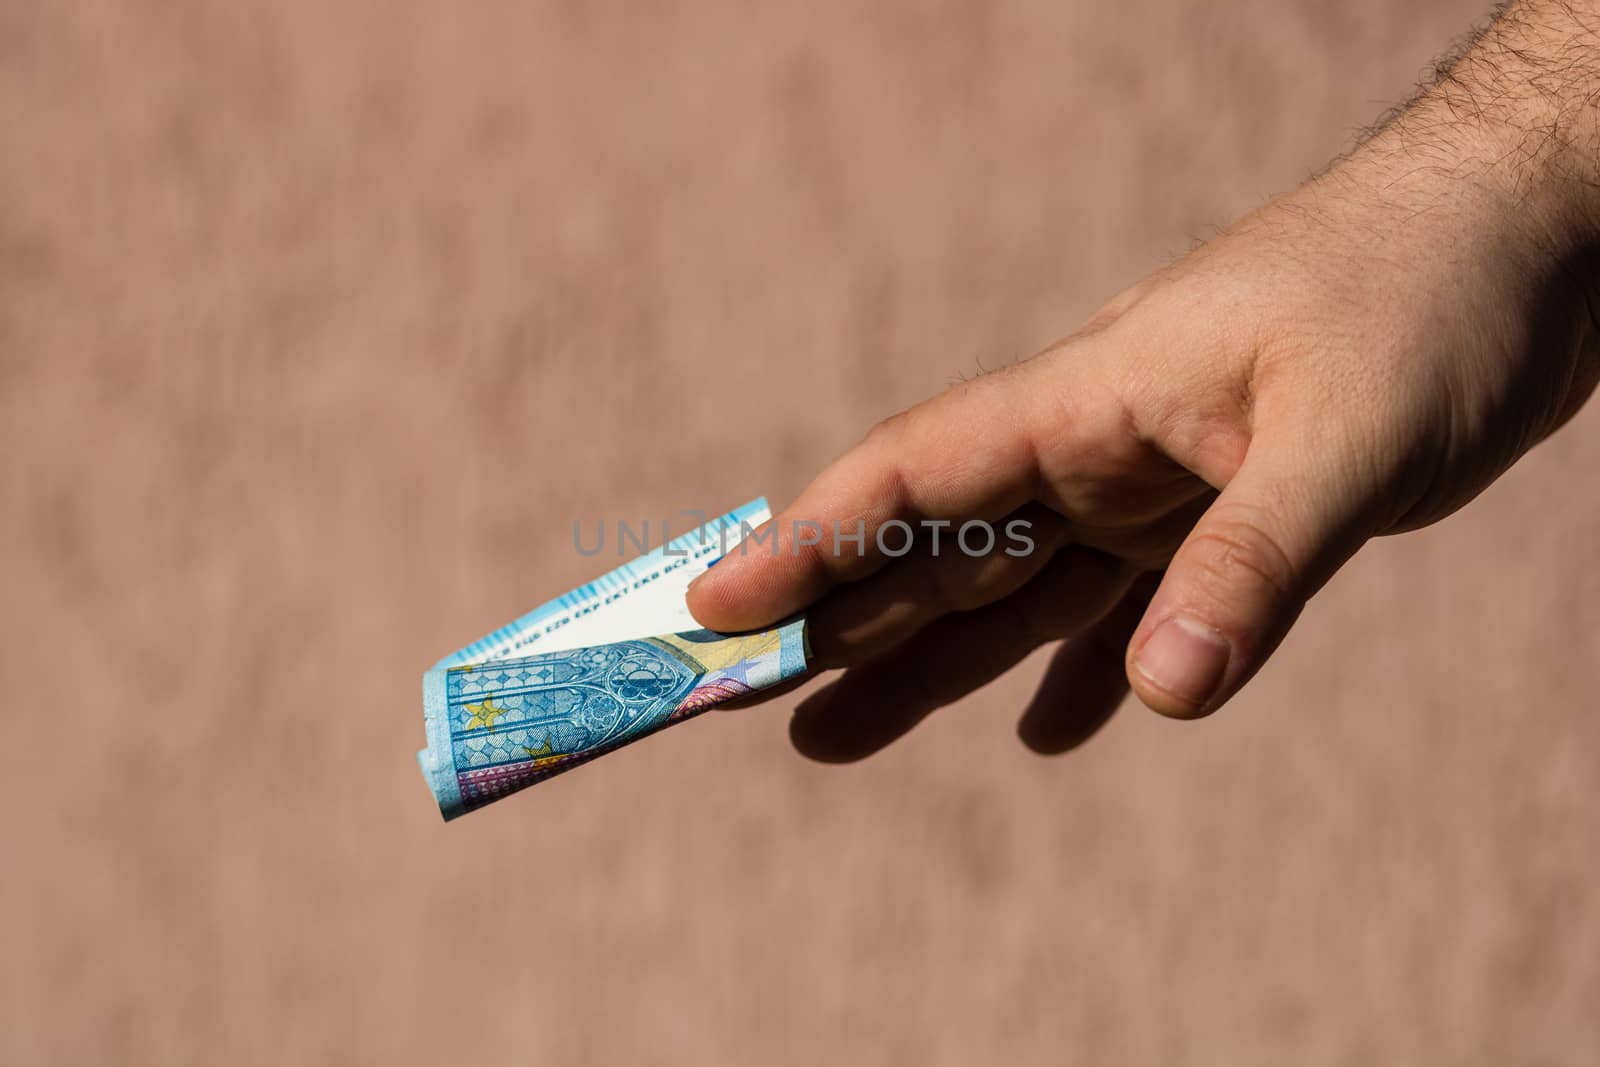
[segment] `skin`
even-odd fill
[[[1131,689],[1151,709],[1183,719],[1211,714],[1240,690],[1270,656],[1313,594],[1370,538],[1428,526],[1461,507],[1576,412],[1600,379],[1600,273],[1600,7],[1538,0],[1511,4],[1438,70],[1435,82],[1324,173],[1231,226],[1221,237],[1117,296],[1073,335],[1027,361],[961,384],[879,424],[776,517],[777,550],[731,554],[692,586],[688,606],[708,628],[750,630],[805,610],[819,667],[847,669],[798,708],[791,732],[801,750],[825,760],[853,760],[883,747],[933,711],[984,685],[1045,643],[1061,643],[1019,730],[1038,751],[1064,751],[1090,735]],[[891,520],[1030,520],[1037,550],[1019,558],[999,552],[977,559],[925,544],[894,560],[875,550],[877,527]],[[795,544],[796,521],[867,533],[865,552]]]

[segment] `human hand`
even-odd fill
[[[1187,719],[1223,705],[1267,660],[1311,596],[1368,538],[1423,527],[1458,509],[1577,410],[1600,376],[1590,299],[1595,239],[1588,181],[1566,135],[1529,149],[1535,102],[1461,121],[1455,93],[1482,71],[1484,41],[1449,76],[1347,160],[1240,222],[1216,240],[1115,298],[1076,334],[1026,362],[964,383],[877,426],[774,519],[775,547],[731,554],[691,588],[689,607],[708,628],[740,631],[806,609],[818,666],[848,671],[800,707],[792,729],[798,746],[821,759],[853,759],[882,747],[933,710],[981,686],[1045,643],[1066,639],[1021,726],[1033,747],[1055,751],[1082,740],[1131,688],[1152,709]],[[951,548],[957,527],[977,519],[1001,529],[1026,519],[1034,552],[970,557]],[[948,520],[941,554],[921,535],[911,553],[895,559],[878,546],[878,531],[895,518],[915,525]],[[802,545],[800,522],[819,524],[822,543]],[[833,531],[866,536],[834,552]]]

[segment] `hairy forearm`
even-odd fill
[[[1600,235],[1600,0],[1514,0],[1504,4],[1453,53],[1435,66],[1433,82],[1386,122],[1374,139],[1404,162],[1456,172],[1455,177],[1479,177],[1524,209],[1543,216],[1558,242],[1562,235],[1585,245]]]
[[[1516,454],[1573,415],[1600,377],[1600,0],[1514,0],[1501,6],[1450,55],[1438,62],[1430,80],[1412,100],[1387,115],[1351,153],[1317,178],[1297,202],[1310,203],[1344,226],[1361,225],[1364,257],[1406,264],[1412,270],[1492,280],[1479,283],[1456,281],[1463,297],[1504,309],[1501,343],[1481,351],[1531,351],[1566,384],[1551,395],[1552,410],[1509,438]],[[1474,422],[1491,418],[1486,408]]]

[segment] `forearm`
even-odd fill
[[[1502,5],[1462,49],[1436,66],[1434,82],[1389,120],[1366,147],[1396,168],[1415,167],[1456,182],[1465,180],[1506,201],[1509,208],[1538,221],[1553,253],[1566,258],[1600,240],[1600,0],[1513,0]]]
[[[1292,198],[1292,208],[1326,216],[1359,242],[1362,257],[1434,278],[1450,292],[1460,315],[1468,302],[1496,310],[1460,357],[1481,379],[1498,383],[1481,408],[1466,412],[1470,430],[1486,435],[1496,428],[1507,440],[1500,468],[1573,415],[1600,377],[1600,138],[1600,0],[1515,0],[1503,6],[1451,56],[1437,64],[1433,79],[1413,100],[1391,113],[1355,150]],[[1544,398],[1540,405],[1525,405],[1528,425],[1513,427],[1491,400],[1531,391]]]

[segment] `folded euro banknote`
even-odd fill
[[[687,586],[771,515],[764,497],[719,517],[546,604],[443,659],[424,675],[423,690],[427,747],[417,754],[423,773],[447,821],[723,703],[767,689],[806,672],[809,657],[804,618],[793,619],[767,631],[726,635],[699,628],[684,604]]]

